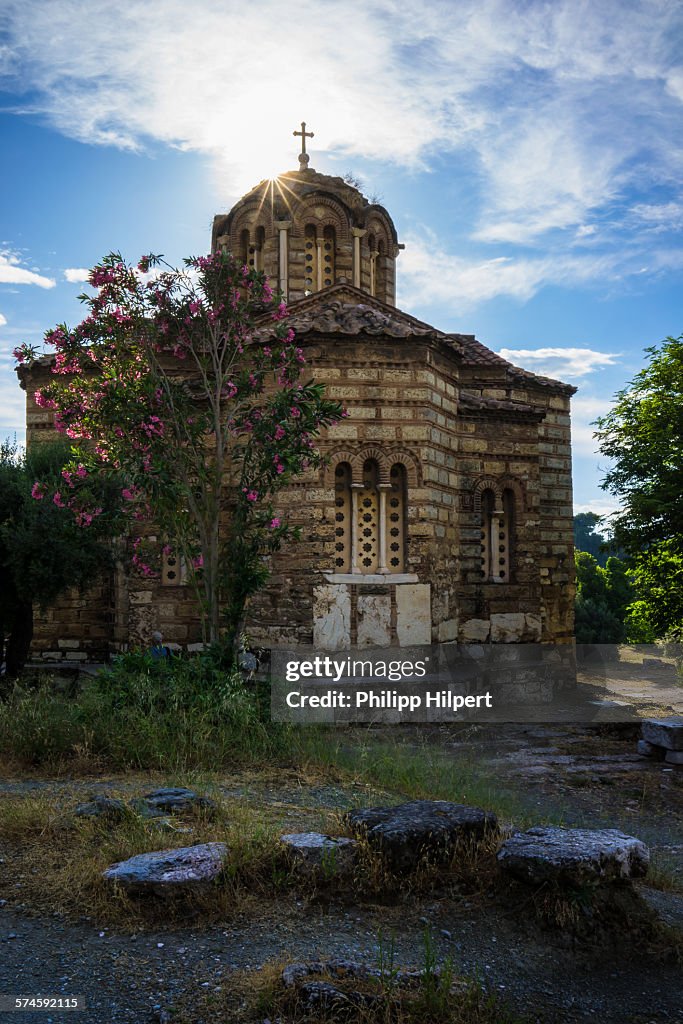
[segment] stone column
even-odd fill
[[[378,574],[389,574],[390,570],[387,565],[387,493],[393,489],[391,483],[378,483],[379,499],[379,531]]]
[[[279,285],[285,300],[288,300],[288,232],[292,224],[291,220],[282,220],[280,221],[275,221],[274,225],[277,229],[279,233]]]
[[[353,285],[357,288],[361,289],[361,259],[360,240],[366,233],[366,229],[354,227],[350,228],[354,239],[353,256]]]

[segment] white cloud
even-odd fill
[[[540,288],[548,284],[571,285],[587,283],[613,274],[613,259],[598,255],[576,255],[559,252],[549,256],[512,257],[502,256],[486,259],[465,259],[444,250],[438,240],[427,230],[421,235],[408,236],[405,251],[401,256],[399,280],[400,304],[409,308],[436,302],[448,304],[455,313],[467,310],[479,303],[501,296],[527,302]]]
[[[74,283],[87,282],[90,272],[87,268],[66,268],[64,271],[64,277],[67,282]]]
[[[7,319],[1,312],[0,314],[0,326],[5,326],[7,323]]]
[[[410,168],[427,165],[434,149],[466,151],[479,171],[484,204],[476,231],[482,241],[529,242],[550,231],[584,224],[588,213],[618,201],[628,183],[650,183],[652,166],[663,188],[679,180],[683,149],[680,122],[683,83],[675,49],[682,30],[683,7],[658,0],[631,0],[626,18],[620,0],[590,3],[501,0],[416,0],[408,5],[389,0],[344,0],[331,4],[299,0],[294,18],[285,0],[264,0],[256,5],[195,0],[189,19],[185,0],[159,0],[149,5],[130,0],[102,6],[95,19],[88,0],[5,0],[7,45],[0,55],[0,70],[11,84],[31,83],[31,106],[65,134],[86,142],[135,148],[152,140],[213,156],[225,201],[264,176],[295,165],[294,118],[305,116],[316,133],[312,152],[322,151],[394,162]]]
[[[564,380],[577,379],[618,362],[620,354],[601,352],[587,348],[565,347],[548,347],[536,349],[513,349],[503,348],[499,350],[499,354],[509,361],[539,374]]]
[[[571,430],[573,451],[577,454],[593,456],[598,453],[598,443],[594,436],[595,428],[593,424],[597,418],[605,415],[612,406],[612,399],[593,396],[577,396],[572,399],[571,406],[572,425]]]
[[[16,254],[8,250],[1,250],[0,255],[0,283],[16,285],[35,285],[44,289],[49,289],[55,287],[55,280],[44,276],[35,271],[21,266],[21,260]]]
[[[619,506],[615,500],[607,498],[597,498],[585,503],[574,504],[573,510],[575,515],[582,512],[592,512],[600,516],[610,516],[615,513],[621,511],[621,506]]]

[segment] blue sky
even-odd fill
[[[14,379],[11,351],[21,341],[37,342],[54,322],[79,320],[83,270],[113,248],[132,259],[152,249],[173,261],[208,250],[212,218],[258,181],[296,166],[295,128],[304,117],[316,136],[309,144],[312,167],[333,174],[353,173],[386,204],[407,247],[398,262],[398,305],[443,329],[471,333],[516,363],[579,385],[574,405],[575,507],[607,511],[615,505],[598,486],[606,463],[595,453],[590,423],[644,363],[643,349],[683,330],[683,6],[675,0],[405,1],[299,0],[294,18],[290,2],[267,0],[253,5],[215,0],[123,0],[106,6],[75,0],[4,0],[0,9],[0,136],[2,147],[0,210],[0,436],[23,431],[23,396]]]

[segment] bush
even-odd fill
[[[288,749],[289,729],[270,723],[262,700],[246,687],[238,671],[223,671],[212,652],[187,660],[175,658],[156,660],[148,654],[135,652],[122,657],[101,673],[74,700],[54,692],[49,683],[31,691],[17,687],[8,702],[0,705],[0,747],[5,755],[30,764],[56,763],[76,757],[114,767],[176,771],[191,769],[213,769],[278,758]]]

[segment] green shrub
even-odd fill
[[[16,688],[9,700],[0,706],[0,746],[5,756],[30,764],[56,763],[76,756],[115,767],[180,771],[190,769],[211,769],[278,758],[288,749],[288,729],[269,722],[262,699],[245,685],[238,671],[224,671],[210,652],[191,659],[172,658],[156,660],[149,654],[134,652],[117,659],[113,665],[97,675],[75,699],[54,693],[50,682],[34,690]]]

